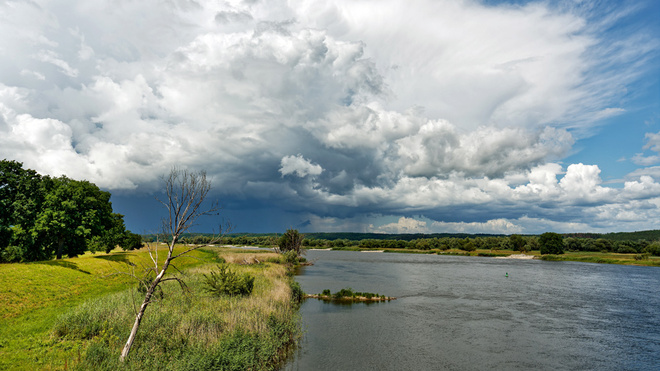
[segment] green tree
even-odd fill
[[[509,237],[509,241],[512,246],[512,250],[515,251],[521,251],[525,252],[527,250],[523,247],[527,244],[526,243],[525,239],[521,236],[517,234],[514,234]]]
[[[103,230],[99,231],[99,233],[91,237],[87,242],[87,249],[92,252],[103,251],[108,253],[116,247],[123,244],[128,232],[125,227],[123,219],[123,215],[115,213],[110,214],[110,220]]]
[[[542,254],[563,254],[564,243],[562,236],[556,233],[548,232],[542,234],[539,238],[540,252]]]
[[[527,236],[527,245],[528,251],[532,251],[539,250],[540,246],[539,245],[538,238],[533,236],[529,236],[528,238]]]
[[[475,245],[470,238],[466,238],[460,249],[466,251],[471,252],[476,250],[476,246]]]
[[[127,236],[122,215],[113,213],[110,201],[110,193],[102,191],[94,184],[86,181],[76,181],[65,177],[53,178],[38,175],[35,171],[23,168],[20,162],[3,160],[0,164],[0,261],[33,261],[50,259],[55,254],[59,259],[65,254],[71,257],[84,253],[88,249],[95,251],[110,250],[124,241]]]
[[[567,250],[572,251],[581,251],[582,249],[582,243],[579,238],[571,237],[570,237],[565,240],[565,243]]]
[[[646,246],[644,251],[647,253],[648,253],[655,256],[660,256],[660,242],[656,241]]]
[[[127,230],[120,245],[124,251],[138,249],[143,247],[143,241],[141,236],[137,234],[133,233]]]
[[[302,252],[301,248],[304,235],[300,234],[298,230],[292,229],[288,229],[280,238],[278,242],[279,251],[282,253],[285,253],[289,251],[295,251],[298,256],[300,256]]]
[[[52,188],[48,190],[40,212],[38,213],[32,233],[36,240],[59,259],[65,254],[70,257],[80,255],[86,251],[90,242],[94,241],[96,245],[111,249],[120,242],[124,231],[122,216],[112,212],[109,192],[102,191],[95,185],[87,181],[77,181],[64,177],[53,179]]]
[[[48,177],[42,177],[34,171],[22,168],[22,163],[14,161],[2,160],[0,164],[0,261],[15,261],[26,260],[24,255],[35,250],[35,243],[29,229],[34,223],[37,217],[37,213],[41,208],[45,195],[45,185],[50,181]],[[13,251],[11,259],[7,259],[7,250],[11,246]],[[41,259],[43,254],[32,254]]]
[[[613,249],[613,244],[611,241],[601,238],[598,239],[594,241],[595,248],[599,250],[597,251],[606,252],[611,252]]]

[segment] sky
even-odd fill
[[[224,219],[234,225],[234,232],[281,232],[290,227],[306,232],[473,233],[613,232],[660,229],[660,9],[659,1],[555,0],[540,1],[448,0],[215,0],[60,0],[0,0],[0,159],[17,160],[42,174],[87,180],[112,193],[113,210],[125,215],[127,227],[137,233],[156,233],[164,210],[156,200],[163,188],[162,177],[174,167],[207,173],[214,185],[208,200],[217,200],[223,209],[218,217],[200,219],[196,232],[209,232]]]

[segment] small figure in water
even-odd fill
[[[505,277],[508,277],[508,272],[506,272]]]

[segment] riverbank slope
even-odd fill
[[[285,267],[275,253],[217,248],[205,248],[193,252],[190,257],[180,258],[176,265],[187,287],[184,291],[175,280],[163,284],[163,297],[153,302],[147,310],[131,356],[122,369],[156,369],[171,368],[182,362],[204,368],[212,364],[242,368],[267,369],[282,360],[299,335],[297,307],[291,300],[290,278]],[[137,276],[151,260],[145,250],[105,254],[87,254],[78,258],[22,264],[0,264],[0,276],[4,282],[0,289],[0,369],[24,370],[95,369],[115,369],[119,367],[118,358],[135,316],[134,306],[142,302],[133,279],[119,272],[135,272]],[[246,297],[213,297],[204,290],[203,275],[216,267],[221,260],[227,261],[236,273],[255,276],[253,294]]]

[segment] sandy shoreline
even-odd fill
[[[512,255],[506,256],[502,256],[494,257],[497,259],[534,259],[535,257],[534,255],[518,254],[514,254]]]

